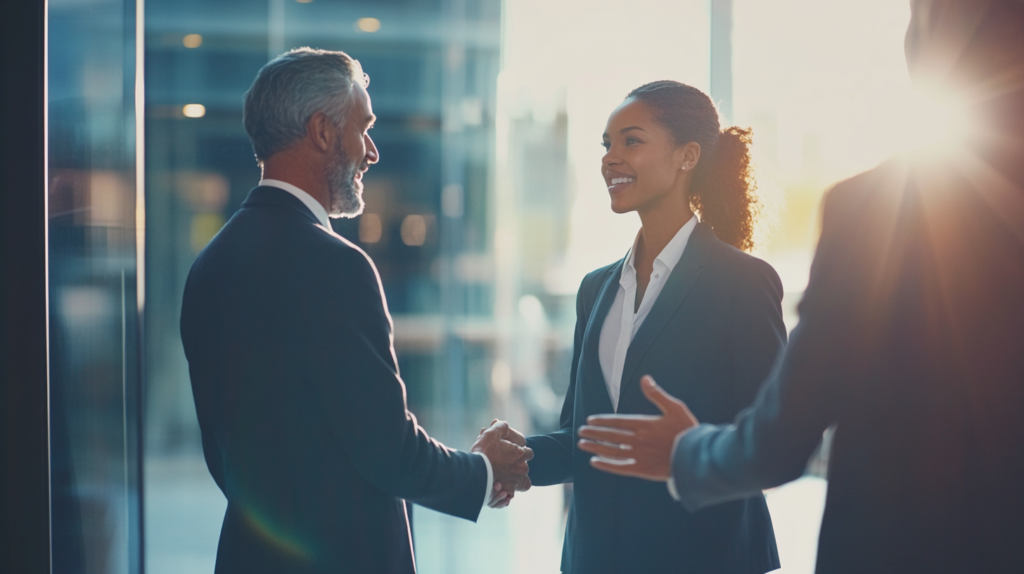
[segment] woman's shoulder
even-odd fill
[[[781,292],[782,288],[781,279],[772,265],[764,260],[725,243],[718,241],[713,255],[709,259],[717,273],[722,275],[725,280],[734,285],[744,285],[748,286],[770,284]]]
[[[620,259],[603,267],[594,270],[586,274],[581,283],[579,291],[580,294],[599,290],[611,276],[621,272],[621,268],[623,260]]]
[[[621,267],[623,260],[620,260],[587,273],[581,282],[580,286],[577,293],[577,309],[578,313],[584,310],[588,310],[595,304],[601,289],[611,278],[621,271]]]

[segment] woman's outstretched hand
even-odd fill
[[[671,475],[671,463],[672,449],[679,434],[697,426],[698,421],[682,401],[668,394],[649,376],[641,378],[641,387],[643,394],[663,412],[662,416],[638,415],[596,415],[588,417],[586,425],[579,427],[579,449],[597,455],[590,460],[593,467],[610,473],[656,481],[666,481]]]

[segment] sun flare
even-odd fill
[[[947,151],[963,142],[972,125],[971,118],[963,101],[948,95],[915,91],[904,112],[901,139],[903,151],[919,154],[928,154]]]

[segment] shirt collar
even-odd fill
[[[278,188],[290,193],[300,200],[314,215],[327,230],[332,230],[327,212],[323,205],[306,192],[294,185],[283,181],[272,179],[262,179],[258,185]]]
[[[698,222],[698,217],[694,214],[677,232],[655,259],[654,266],[665,266],[666,273],[670,273],[678,263],[684,251],[690,237]],[[620,278],[620,285],[627,286],[636,283],[636,270],[634,264],[634,258],[636,249],[640,236],[639,231],[627,256]]]

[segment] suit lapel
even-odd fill
[[[584,352],[586,360],[586,379],[589,386],[593,387],[590,391],[597,397],[601,397],[601,404],[599,412],[613,412],[611,400],[608,394],[607,385],[604,378],[599,359],[601,331],[611,306],[617,294],[622,269],[625,259],[618,262],[611,270],[609,275],[601,287],[594,307],[589,316],[584,338]]]
[[[718,241],[710,227],[702,223],[698,223],[691,236],[683,253],[650,311],[627,350],[620,389],[620,397],[624,396],[628,387],[633,385],[637,376],[636,372],[649,348],[685,300],[689,293],[700,277],[701,270],[714,244]]]

